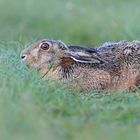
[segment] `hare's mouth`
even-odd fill
[[[33,67],[28,63],[26,61],[22,61],[23,65],[27,67],[29,69]]]
[[[22,65],[24,65],[29,69],[33,68],[37,69],[36,68],[32,62],[27,60],[28,59],[20,61],[24,64]]]

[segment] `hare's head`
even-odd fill
[[[44,77],[45,75],[45,79],[57,79],[68,74],[69,74],[70,77],[69,69],[74,69],[71,71],[74,72],[73,70],[78,68],[77,67],[77,66],[82,67],[86,66],[94,68],[100,67],[104,62],[104,61],[100,56],[95,49],[87,47],[82,46],[78,46],[72,45],[74,46],[70,46],[64,45],[66,44],[61,41],[44,39],[39,41],[33,45],[26,49],[21,53],[21,58],[28,66],[36,69],[40,74],[40,75]]]
[[[67,51],[67,46],[61,41],[52,40],[44,39],[45,40],[41,40],[29,47],[22,51],[21,56],[22,61],[23,61],[28,65],[26,66],[32,67],[39,71],[42,71],[40,70],[45,69],[47,72],[47,68],[48,70],[52,65],[58,63],[55,61],[58,61],[58,56],[64,55],[63,54],[63,53],[66,49]]]

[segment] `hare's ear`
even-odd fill
[[[84,63],[99,64],[104,63],[104,59],[103,61],[102,59],[96,51],[94,53],[94,51],[91,53],[90,53],[86,51],[69,51],[68,50],[67,55],[76,62]]]
[[[60,49],[63,50],[67,50],[68,48],[68,47],[63,41],[59,40],[58,39],[58,44]]]

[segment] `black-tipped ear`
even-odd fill
[[[58,39],[59,48],[63,50],[67,50],[68,48],[68,47],[63,41],[59,40]]]
[[[99,55],[95,49],[93,49],[86,47],[75,46],[75,49],[74,46],[71,47],[69,47],[69,51],[67,51],[67,55],[71,58],[76,62],[84,63],[99,64],[104,63],[104,61]]]

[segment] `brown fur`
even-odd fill
[[[117,72],[114,71],[114,75],[116,73],[118,74],[119,72],[120,78],[120,85],[127,85],[128,88],[134,90],[138,89],[140,84],[140,48],[140,42],[138,41],[126,42],[128,41],[123,41],[115,43],[111,43],[109,42],[105,43],[101,46],[96,49],[100,56],[101,57],[105,60],[109,62],[109,63],[113,63],[113,67],[114,69],[118,69]]]

